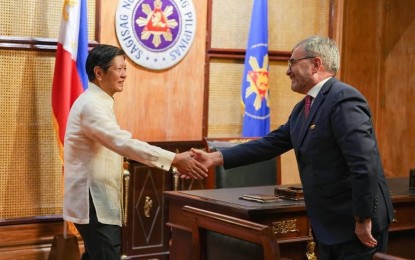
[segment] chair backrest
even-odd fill
[[[197,260],[214,260],[223,259],[254,260],[258,259],[273,260],[280,259],[279,248],[276,237],[269,226],[267,226],[249,221],[240,219],[217,213],[188,206],[183,207],[184,213],[191,217],[192,221],[192,259]]]
[[[374,260],[409,260],[409,259],[396,256],[384,253],[382,253],[378,252],[374,254],[373,259]]]
[[[277,185],[281,183],[280,174],[280,156],[266,161],[225,170],[223,166],[218,166],[213,169],[210,169],[207,181],[207,188],[221,188],[244,187],[254,186]],[[217,151],[242,143],[256,139],[254,138],[243,138],[239,137],[237,138],[204,138],[205,148],[208,152]]]

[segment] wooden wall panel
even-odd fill
[[[328,30],[329,10],[329,0],[274,0],[268,2],[268,19],[269,51],[291,51],[291,48],[299,41],[313,34],[317,34],[326,35]],[[248,38],[252,9],[253,5],[253,1],[229,0],[225,1],[219,0],[211,0],[212,4],[212,34],[210,47],[214,49],[245,49]],[[259,19],[258,17],[253,19]]]
[[[385,2],[385,9],[384,30],[382,34],[383,43],[382,56],[383,70],[381,74],[380,87],[381,94],[378,99],[379,105],[379,113],[382,119],[379,123],[377,129],[379,134],[384,164],[386,170],[389,176],[400,176],[409,175],[410,168],[415,168],[415,110],[412,104],[415,98],[415,17],[412,13],[415,8],[415,0],[406,0],[392,1],[390,0]]]
[[[377,101],[379,94],[378,84],[379,80],[381,58],[380,55],[381,43],[379,38],[382,22],[382,1],[377,0],[357,1],[354,0],[350,1],[345,1],[344,11],[345,9],[343,35],[341,66],[341,79],[345,82],[360,90],[367,99],[375,116],[377,115]]]
[[[36,260],[47,259],[51,250],[52,242],[55,235],[62,234],[63,230],[63,222],[61,217],[47,216],[41,219],[33,218],[14,220],[10,220],[7,222],[0,223],[0,259],[5,260],[23,259],[26,260]],[[77,237],[80,253],[84,251],[84,247],[82,239],[78,234]]]
[[[135,138],[147,141],[167,141],[202,140],[203,101],[204,89],[204,71],[206,28],[206,18],[207,0],[193,1],[197,17],[197,31],[192,45],[188,53],[181,62],[172,68],[161,71],[151,71],[136,65],[128,58],[127,71],[128,75],[125,84],[124,91],[115,95],[116,104],[115,109],[118,121],[122,128],[131,132]],[[100,43],[119,45],[115,34],[115,11],[119,1],[107,0],[102,0],[102,14],[100,18],[101,26],[101,36]]]
[[[386,0],[370,0],[364,1],[353,0],[345,1],[343,27],[344,32],[342,46],[341,79],[360,90],[369,102],[374,118],[374,124],[384,167],[387,177],[400,176],[409,176],[409,168],[415,168],[415,136],[414,123],[415,112],[411,104],[415,94],[415,77],[414,73],[415,67],[414,51],[415,35],[415,19],[412,11],[415,6],[415,0],[400,0],[396,1]]]

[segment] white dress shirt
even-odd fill
[[[119,128],[113,109],[114,99],[96,85],[90,83],[87,90],[83,93],[79,97],[74,103],[69,114],[68,119],[64,144],[64,195],[63,218],[74,223],[83,224],[89,223],[89,190],[96,209],[98,221],[104,224],[122,225],[122,211],[121,207],[122,191],[122,170],[123,156],[136,161],[168,171],[176,154],[132,138],[130,133]]]
[[[329,77],[321,81],[317,84],[311,88],[307,94],[308,95],[312,97],[313,98],[312,100],[312,104],[319,93],[323,85],[331,78],[333,77]]]

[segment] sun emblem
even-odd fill
[[[64,3],[63,9],[62,11],[62,15],[64,20],[67,21],[69,20],[69,14],[67,10],[66,9],[72,6],[77,6],[75,5],[79,3],[77,1],[65,0]]]
[[[267,71],[268,65],[268,53],[264,57],[262,67],[260,67],[256,58],[252,56],[249,59],[249,64],[253,70],[247,72],[247,80],[250,84],[250,86],[246,88],[245,94],[245,98],[247,98],[254,93],[256,94],[254,104],[255,110],[260,110],[262,101],[265,97],[267,106],[269,106],[268,101],[269,103],[269,95],[268,91],[269,87],[268,69]]]
[[[172,40],[172,33],[170,29],[174,29],[178,24],[176,20],[167,18],[173,13],[173,7],[169,5],[162,11],[162,6],[163,4],[161,0],[154,0],[154,7],[153,11],[148,4],[142,4],[142,10],[148,17],[139,17],[136,21],[137,25],[144,28],[141,34],[141,40],[147,40],[152,34],[153,36],[152,44],[157,48],[161,43],[161,36],[163,36],[164,40],[171,42]]]

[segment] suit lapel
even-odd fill
[[[336,80],[336,79],[332,78],[326,82],[321,89],[319,93],[312,104],[308,117],[305,120],[303,125],[300,129],[300,132],[298,136],[298,141],[296,147],[300,147],[302,144],[306,135],[312,124],[314,118],[318,110],[323,103],[325,99],[326,94]],[[303,115],[299,117],[299,120],[303,119],[304,121],[304,112]],[[302,102],[305,103],[304,99]]]

